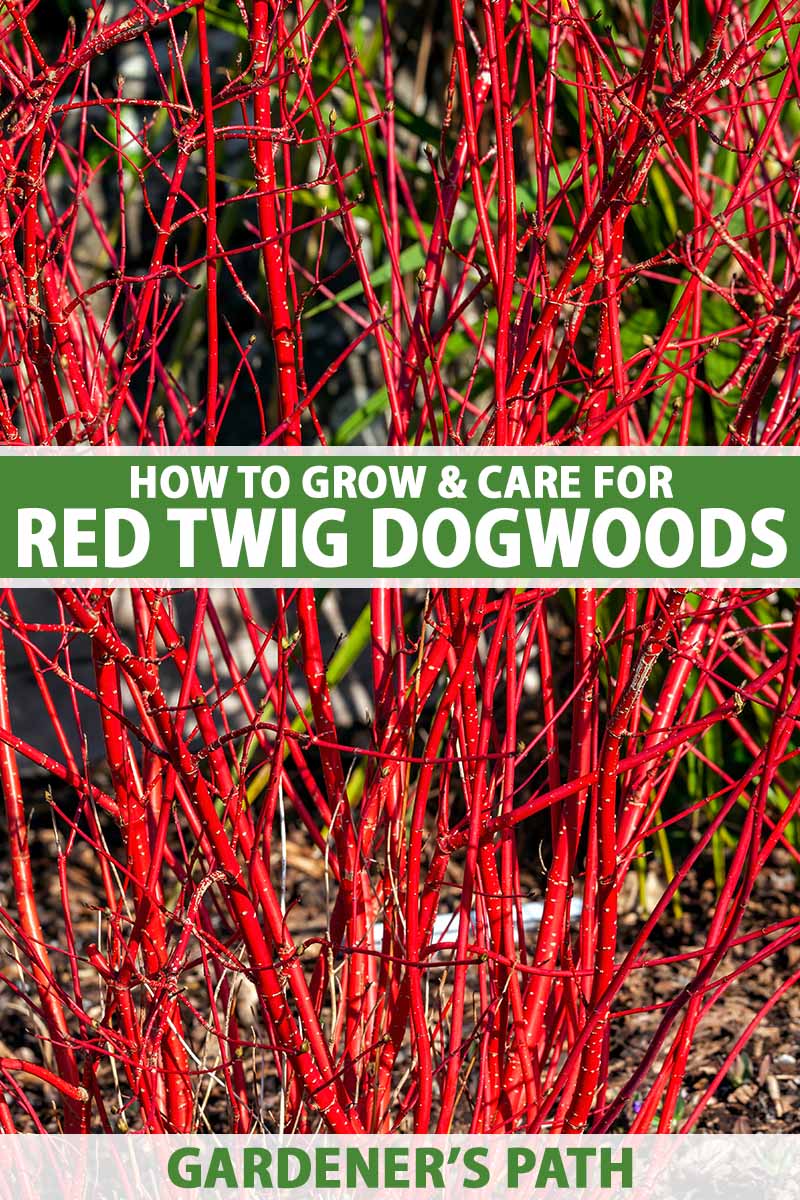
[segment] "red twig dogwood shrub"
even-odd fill
[[[796,860],[799,618],[755,592],[576,592],[572,662],[553,664],[565,599],[549,592],[436,591],[422,598],[376,589],[366,610],[372,707],[367,737],[339,731],[334,713],[342,651],[326,665],[313,591],[276,592],[274,614],[258,618],[245,591],[235,591],[237,643],[213,595],[134,591],[131,614],[116,595],[61,590],[52,623],[33,622],[10,594],[2,617],[3,637],[32,675],[61,752],[43,753],[24,713],[11,711],[6,653],[0,658],[0,768],[9,832],[13,898],[1,912],[10,970],[3,985],[33,1031],[51,1083],[63,1092],[65,1128],[76,1130],[121,1119],[156,1131],[194,1128],[224,1099],[230,1128],[242,1131],[276,1120],[303,1129],[323,1120],[332,1130],[613,1128],[637,1106],[632,1129],[671,1128],[694,1039],[709,1008],[765,959],[786,949],[798,937],[798,918],[753,925],[747,911],[755,883],[776,849]],[[608,1092],[613,1027],[634,1017],[624,997],[628,979],[675,963],[673,994],[645,1006],[660,1017],[636,1070]],[[696,929],[697,942],[664,955],[652,942],[676,898],[723,833],[727,865],[713,911]],[[57,909],[47,873],[32,869],[21,762],[49,772]],[[677,852],[650,911],[618,929],[618,905],[628,873],[652,856],[666,830]],[[285,881],[290,841],[326,888],[309,913]],[[107,773],[94,776],[80,747],[86,701],[98,712]],[[9,1098],[38,1123],[10,1064],[2,1062]],[[724,1062],[685,1118],[690,1128],[727,1072]],[[525,929],[531,896],[541,901],[539,926]],[[80,682],[83,646],[91,652],[91,683]],[[731,1061],[750,1036],[749,1027],[731,1045]],[[4,1125],[14,1127],[12,1105],[3,1104]],[[731,747],[714,753],[716,731]]]
[[[17,1015],[0,1058],[2,1128],[136,1129],[527,1130],[692,1129],[761,1018],[797,980],[790,972],[686,1106],[684,1083],[707,1010],[797,939],[797,917],[754,926],[748,906],[761,873],[778,851],[796,863],[799,617],[793,594],[738,591],[375,590],[337,647],[324,641],[318,595],[308,588],[229,597],[142,589],[120,592],[60,589],[43,615],[9,591],[0,615],[0,763],[9,868],[2,900],[3,1008]],[[798,430],[797,3],[668,0],[588,9],[573,0],[455,0],[434,14],[393,4],[146,2],[67,4],[8,0],[0,12],[0,423],[7,444],[346,444],[359,437],[402,445],[795,444]],[[667,955],[654,942],[691,881],[713,860],[718,888],[692,942]],[[657,857],[658,897],[621,926],[623,885]],[[673,964],[675,988],[634,1011],[626,996],[631,980]],[[656,1013],[635,1068],[621,1070],[614,1030]],[[320,877],[315,913],[294,904],[288,864],[294,852]],[[345,721],[335,707],[357,662],[369,711]],[[53,877],[33,858],[45,794]],[[19,700],[24,676],[44,717]]]

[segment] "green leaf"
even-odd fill
[[[334,297],[324,301],[304,313],[306,317],[312,317],[329,310],[339,304],[348,302],[363,295],[363,283],[359,280],[339,291]],[[421,268],[425,260],[425,256],[422,246],[418,243],[401,252],[398,260],[401,271],[410,273]],[[373,286],[380,286],[390,281],[392,273],[392,263],[388,260],[369,274]]]
[[[367,428],[383,413],[388,405],[388,390],[384,387],[373,394],[366,403],[344,421],[336,430],[333,437],[333,445],[340,446],[345,446],[350,444]]]
[[[704,360],[705,377],[712,387],[719,389],[723,387],[739,364],[741,355],[740,344],[727,332],[734,326],[740,323],[740,319],[735,312],[721,297],[714,296],[705,298],[703,308],[703,332],[706,337],[710,334],[719,336],[719,344],[709,351]]]

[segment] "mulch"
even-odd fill
[[[800,1133],[800,988],[792,988],[770,1010],[726,1075],[695,1127],[697,1133]],[[789,975],[799,969],[800,942],[745,971],[713,1005],[701,1023],[692,1048],[676,1124],[689,1115],[753,1017]],[[700,948],[717,897],[713,881],[692,875],[681,893],[683,913],[680,919],[671,918],[658,928],[648,950],[648,956],[676,955]],[[788,855],[776,850],[769,868],[758,878],[739,936],[757,932],[766,926],[800,915],[797,878]],[[632,975],[619,999],[618,1008],[641,1008],[670,1002],[694,975],[694,963],[660,965]],[[611,1081],[619,1087],[633,1072],[660,1021],[660,1011],[621,1018],[612,1023],[611,1061],[618,1065]],[[714,976],[718,979],[735,969],[762,947],[764,940],[757,940],[733,948]],[[639,917],[634,911],[622,919],[623,930],[637,926]],[[625,1112],[629,1120],[638,1101],[635,1096]]]
[[[792,990],[775,1005],[737,1059],[695,1128],[698,1133],[800,1132],[800,989]],[[800,942],[749,970],[720,997],[702,1023],[693,1047],[679,1107],[679,1122],[689,1114],[751,1018],[800,961]],[[286,873],[289,927],[300,937],[323,931],[325,923],[324,865],[318,852],[290,830]],[[663,920],[649,944],[648,958],[699,950],[716,900],[713,881],[692,875],[681,893],[682,915]],[[759,877],[741,932],[746,933],[800,914],[796,875],[788,857],[775,853],[771,867]],[[52,829],[46,807],[35,812],[31,833],[31,850],[45,934],[58,946],[63,919]],[[614,1017],[611,1027],[611,1095],[631,1076],[659,1023],[661,1010]],[[616,1011],[666,1005],[693,977],[693,963],[661,965],[633,973],[615,1004]],[[97,899],[99,892],[97,860],[88,848],[75,844],[68,871],[78,947],[96,939],[98,926]],[[41,1062],[41,1041],[24,1003],[4,987],[0,1013],[0,1053]],[[44,1085],[26,1076],[25,1091],[47,1128],[58,1129],[57,1097]],[[0,830],[0,905],[14,911],[5,833]],[[620,932],[622,947],[641,921],[635,887],[628,891],[627,911],[622,912]],[[0,971],[16,987],[25,985],[7,938],[0,936],[3,958]],[[716,974],[719,978],[751,955],[762,940],[733,949]],[[206,1111],[209,1127],[224,1132],[226,1113],[225,1098],[211,1100]],[[87,967],[86,993],[93,1016],[101,1013],[100,995]],[[632,1096],[616,1128],[625,1130],[640,1100]],[[277,1104],[277,1089],[266,1083],[265,1097]],[[100,1086],[112,1088],[110,1071],[100,1074]]]

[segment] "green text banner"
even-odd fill
[[[321,450],[6,450],[0,457],[3,537],[0,541],[0,577],[5,583],[123,582],[219,582],[424,585],[447,582],[500,584],[721,583],[783,586],[800,582],[800,460],[792,451],[724,450],[391,450]]]

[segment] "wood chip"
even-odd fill
[[[730,1102],[737,1104],[747,1104],[751,1102],[758,1092],[759,1088],[757,1083],[753,1081],[747,1081],[738,1087],[730,1094],[729,1098]]]
[[[776,1114],[779,1118],[783,1115],[784,1109],[781,1098],[780,1086],[775,1076],[770,1073],[766,1079],[766,1089],[775,1109]]]

